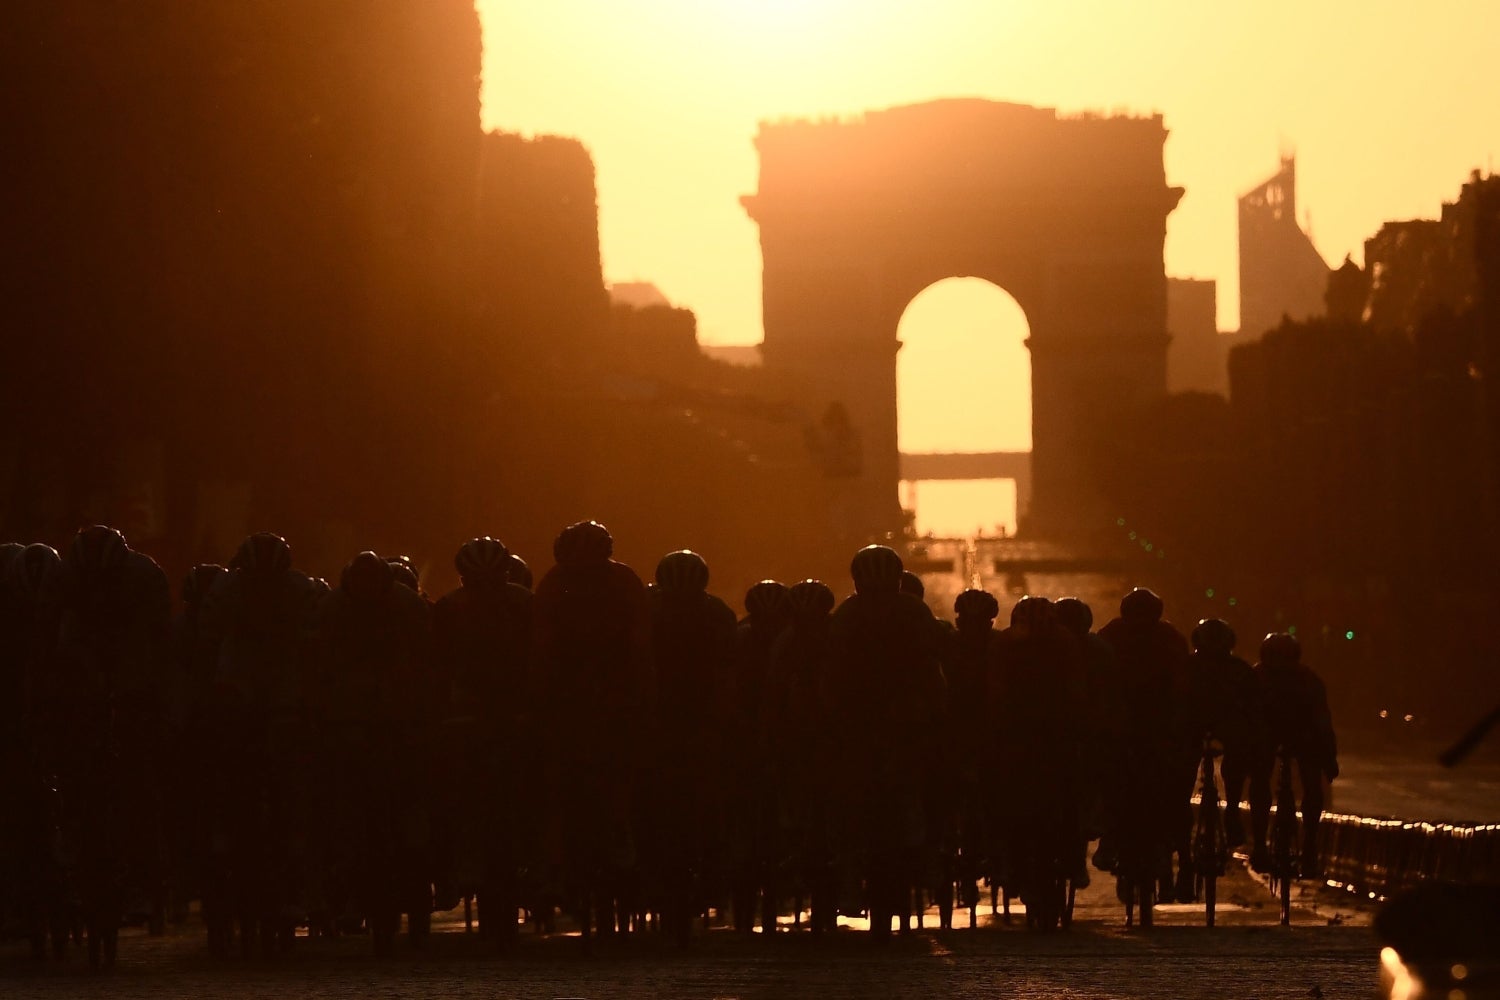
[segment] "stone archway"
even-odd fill
[[[851,529],[870,536],[900,528],[895,366],[897,324],[908,303],[927,286],[948,277],[981,277],[1014,295],[1029,320],[1032,364],[1032,500],[1023,533],[1063,539],[1104,520],[1088,458],[1107,442],[1114,416],[1165,392],[1166,283],[1163,259],[1166,219],[1183,193],[1165,183],[1162,117],[1061,117],[1052,110],[965,98],[874,111],[854,120],[763,124],[756,140],[761,166],[758,192],[741,200],[760,230],[763,258],[764,362],[815,413],[832,401],[843,403],[862,438],[864,453]]]

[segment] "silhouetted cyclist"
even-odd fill
[[[59,848],[60,804],[45,751],[47,730],[63,721],[53,714],[52,650],[56,637],[56,599],[62,561],[55,550],[44,544],[0,546],[0,741],[0,913],[13,913],[31,943],[33,958],[45,958],[50,934],[54,956],[65,957],[71,916],[65,859]]]
[[[131,550],[118,530],[98,525],[79,530],[63,559],[56,662],[69,716],[64,739],[52,741],[62,760],[59,772],[65,806],[64,831],[77,858],[78,885],[92,965],[113,964],[119,924],[131,902],[149,903],[159,911],[163,893],[160,768],[163,737],[163,698],[171,607],[170,588],[162,571],[148,556]]]
[[[1163,605],[1157,594],[1138,587],[1121,600],[1121,614],[1098,633],[1114,652],[1122,697],[1124,741],[1120,751],[1125,770],[1117,815],[1121,882],[1144,892],[1153,876],[1161,882],[1161,898],[1174,898],[1170,857],[1173,850],[1186,846],[1174,843],[1181,810],[1179,794],[1186,747],[1195,761],[1197,750],[1181,730],[1187,686],[1186,674],[1187,644],[1180,632],[1162,617]],[[1150,921],[1149,899],[1141,897],[1143,921]]]
[[[1200,739],[1211,732],[1223,747],[1221,768],[1226,805],[1225,833],[1228,846],[1242,844],[1245,833],[1239,810],[1256,750],[1263,742],[1264,715],[1260,688],[1251,665],[1233,653],[1237,637],[1229,624],[1221,619],[1202,619],[1190,634],[1193,651],[1188,660],[1188,732]],[[1196,782],[1196,761],[1188,781],[1189,797]],[[1186,821],[1191,826],[1191,810]]]
[[[1101,848],[1114,850],[1102,840],[1110,826],[1110,810],[1119,781],[1118,748],[1124,733],[1119,710],[1121,697],[1113,650],[1101,637],[1092,631],[1093,613],[1088,604],[1076,597],[1065,597],[1056,602],[1055,609],[1059,625],[1076,642],[1078,660],[1082,675],[1082,692],[1077,731],[1081,752],[1079,779],[1080,826],[1084,842],[1101,839]],[[1085,860],[1081,858],[1074,882],[1079,888],[1088,885],[1090,880]],[[1107,853],[1095,863],[1107,871],[1113,864]]]
[[[421,585],[418,571],[414,562],[409,555],[398,555],[387,559],[392,567],[397,583],[406,587],[425,599],[427,596]]]
[[[722,851],[724,782],[721,755],[717,753],[731,680],[736,624],[735,614],[722,600],[708,593],[709,567],[698,553],[682,550],[666,554],[657,564],[651,598],[655,683],[655,736],[641,814],[648,830],[643,850],[662,883],[664,928],[682,944],[688,940],[693,915],[702,911],[703,891],[710,886]]]
[[[790,622],[787,587],[776,580],[763,580],[751,586],[745,596],[746,614],[736,629],[733,688],[724,725],[728,754],[726,769],[728,786],[734,790],[728,805],[728,847],[732,903],[736,929],[747,934],[752,931],[759,899],[763,932],[774,933],[777,904],[774,876],[782,848],[775,809],[777,796],[772,780],[774,754],[764,728],[773,646]]]
[[[1317,852],[1317,834],[1324,802],[1323,782],[1338,778],[1337,744],[1324,684],[1315,672],[1301,661],[1301,644],[1293,635],[1277,632],[1266,636],[1260,647],[1260,662],[1254,667],[1265,715],[1265,741],[1251,776],[1250,794],[1252,813],[1252,865],[1259,871],[1267,871],[1270,861],[1265,846],[1272,795],[1272,778],[1278,748],[1285,748],[1296,764],[1301,792],[1302,831],[1301,875],[1319,879],[1322,874]]]
[[[229,572],[216,579],[203,598],[197,622],[198,641],[212,647],[214,690],[207,747],[215,762],[209,785],[215,852],[211,859],[220,879],[231,876],[234,884],[218,888],[236,901],[244,951],[250,951],[258,940],[262,953],[288,948],[304,912],[309,873],[303,869],[313,792],[304,762],[314,731],[308,708],[310,675],[315,667],[319,593],[309,577],[293,568],[291,550],[285,539],[269,531],[247,536],[232,559]],[[214,943],[222,945],[222,926],[209,932]]]
[[[612,559],[613,539],[604,526],[590,520],[565,527],[554,543],[555,566],[537,583],[534,606],[539,708],[544,730],[560,743],[551,750],[550,817],[558,826],[550,842],[561,848],[561,863],[586,929],[594,906],[599,909],[598,931],[608,934],[629,915],[615,910],[635,859],[631,827],[632,796],[654,684],[651,674],[650,615],[645,587],[632,569]]]
[[[534,848],[538,777],[521,768],[534,737],[532,659],[532,594],[511,580],[512,556],[501,542],[487,535],[464,542],[454,557],[461,585],[433,605],[435,682],[447,693],[443,762],[435,762],[437,810],[437,909],[450,909],[460,897],[477,894],[480,906],[480,933],[504,945],[514,937],[521,890],[519,876]]]
[[[426,870],[427,791],[431,782],[424,756],[413,751],[430,720],[430,612],[424,599],[396,581],[393,566],[372,551],[358,554],[343,571],[340,586],[321,601],[326,677],[320,710],[327,739],[325,789],[330,799],[329,840],[339,862],[333,897],[354,903],[368,921],[376,955],[391,955],[401,912],[409,913],[412,943],[421,944],[431,912],[430,872]]]
[[[978,905],[978,883],[990,844],[982,776],[988,776],[993,762],[990,748],[995,739],[994,721],[990,716],[992,690],[999,667],[1000,633],[992,626],[1000,610],[997,600],[984,590],[968,589],[957,596],[954,606],[956,622],[948,638],[943,664],[947,685],[945,737],[947,767],[942,789],[952,824],[952,843],[956,850],[954,876],[960,888],[960,904],[968,908]]]
[[[913,731],[928,733],[941,714],[945,685],[938,661],[932,613],[920,599],[900,592],[901,557],[889,547],[872,545],[858,551],[850,564],[856,592],[835,611],[832,625],[834,677],[833,689],[845,754],[842,781],[847,793],[850,822],[848,847],[863,870],[874,935],[888,936],[892,917],[908,914],[917,861],[928,829],[924,809],[925,762],[911,751],[907,735]]]
[[[833,591],[820,581],[808,579],[791,586],[787,594],[790,623],[773,645],[769,691],[765,701],[766,719],[763,729],[770,741],[772,787],[777,790],[793,872],[811,895],[811,926],[814,933],[830,932],[836,925],[833,818],[835,761],[840,750],[830,726],[831,615],[836,603]]]
[[[1000,643],[995,724],[1000,740],[999,765],[1006,776],[1003,833],[1009,870],[1006,885],[1026,902],[1028,924],[1045,930],[1055,927],[1062,914],[1064,881],[1076,876],[1083,853],[1078,812],[1081,744],[1080,734],[1084,689],[1079,646],[1060,624],[1054,606],[1045,598],[1029,596],[1017,603]]]
[[[520,586],[529,591],[533,588],[534,583],[533,574],[527,563],[518,555],[512,552],[508,556],[507,567],[508,581]]]

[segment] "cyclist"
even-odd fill
[[[665,554],[657,565],[652,597],[652,639],[656,685],[656,728],[649,785],[641,790],[647,799],[641,812],[649,824],[650,866],[660,875],[666,897],[662,915],[668,932],[685,944],[700,899],[698,892],[709,878],[708,866],[720,857],[721,811],[718,799],[724,785],[717,755],[711,752],[721,734],[721,722],[728,695],[736,625],[735,614],[722,600],[708,593],[709,567],[700,555],[687,549]]]
[[[1200,620],[1190,635],[1193,651],[1188,660],[1188,731],[1200,737],[1211,732],[1223,748],[1221,768],[1226,805],[1225,828],[1227,844],[1232,847],[1244,842],[1244,828],[1239,812],[1256,747],[1262,742],[1263,712],[1260,703],[1260,690],[1252,667],[1233,652],[1237,637],[1229,623],[1217,618]]]
[[[1120,614],[1098,633],[1113,650],[1122,699],[1121,797],[1116,806],[1123,884],[1145,889],[1148,877],[1160,879],[1159,899],[1174,898],[1183,882],[1173,885],[1171,855],[1179,847],[1183,759],[1196,760],[1197,750],[1184,735],[1182,725],[1187,687],[1187,642],[1178,630],[1163,618],[1163,601],[1149,589],[1135,588],[1121,600]],[[1149,908],[1143,898],[1142,920],[1149,919]],[[1184,884],[1191,890],[1190,876]]]
[[[341,888],[368,918],[376,955],[390,955],[400,912],[408,913],[412,944],[422,944],[431,910],[430,846],[424,833],[428,812],[426,793],[431,783],[429,762],[414,750],[430,718],[430,611],[422,597],[396,582],[395,569],[375,552],[358,554],[344,569],[339,588],[322,600],[322,634],[328,680],[322,710],[329,739],[324,786],[332,805],[330,837],[343,863]]]
[[[507,561],[507,573],[509,582],[516,584],[529,591],[533,589],[534,581],[533,574],[525,560],[515,553],[509,553]]]
[[[532,594],[511,580],[511,556],[502,542],[486,535],[463,543],[453,560],[462,585],[433,604],[432,623],[436,683],[445,693],[445,731],[463,749],[447,767],[438,768],[438,867],[437,909],[450,909],[459,896],[479,893],[481,934],[505,946],[515,933],[519,869],[525,864],[534,806],[527,785],[527,771],[517,766],[530,744]]]
[[[838,749],[829,730],[830,623],[836,600],[831,589],[818,580],[808,579],[791,586],[787,596],[791,623],[774,644],[764,729],[772,760],[772,787],[777,789],[789,829],[789,847],[795,871],[811,895],[811,926],[815,934],[834,929],[836,912],[833,873],[833,761]]]
[[[954,829],[952,843],[957,852],[955,877],[960,887],[960,904],[971,908],[977,905],[981,862],[989,846],[981,776],[991,771],[988,747],[993,738],[994,721],[989,715],[991,692],[999,668],[1000,634],[992,625],[1000,610],[996,598],[981,589],[969,589],[959,594],[954,603],[955,624],[948,638],[943,664],[947,685],[947,766],[941,782]]]
[[[1324,684],[1315,672],[1301,661],[1301,643],[1289,633],[1267,634],[1261,645],[1259,663],[1254,667],[1265,715],[1265,740],[1262,753],[1251,775],[1250,795],[1252,814],[1252,866],[1259,871],[1268,870],[1270,859],[1265,846],[1272,795],[1272,781],[1276,748],[1284,748],[1296,764],[1302,792],[1300,807],[1302,819],[1301,872],[1304,877],[1321,878],[1316,838],[1324,801],[1323,783],[1338,778],[1337,744]]]
[[[631,830],[632,786],[639,767],[647,711],[653,691],[649,606],[645,586],[631,568],[613,559],[613,538],[603,525],[590,520],[567,526],[554,541],[555,564],[537,584],[533,606],[538,709],[543,730],[561,741],[549,764],[549,815],[557,826],[549,840],[560,851],[551,860],[564,867],[586,928],[595,902],[600,907],[599,931],[609,933],[616,927],[614,906],[623,892],[626,871],[635,861]]]
[[[909,750],[907,733],[929,733],[941,715],[945,683],[939,663],[933,614],[922,600],[900,590],[902,558],[891,548],[871,544],[855,554],[850,566],[856,592],[835,611],[832,622],[833,702],[837,708],[842,744],[851,750],[846,756],[844,782],[851,816],[852,850],[863,855],[872,931],[881,938],[889,934],[891,917],[907,914],[918,859],[927,831],[923,793],[926,776],[924,762]]]
[[[1012,610],[1010,627],[1002,632],[996,681],[995,724],[999,737],[999,759],[1005,774],[1002,836],[1010,869],[1005,883],[1028,904],[1028,923],[1046,928],[1060,900],[1054,895],[1059,877],[1076,878],[1084,853],[1078,814],[1081,707],[1084,699],[1083,676],[1077,644],[1059,622],[1054,605],[1044,597],[1026,596]]]
[[[164,911],[160,775],[164,720],[163,708],[171,608],[170,585],[154,560],[130,548],[121,534],[113,528],[96,524],[78,531],[62,561],[56,659],[59,686],[66,690],[66,738],[53,743],[63,760],[58,775],[67,809],[63,831],[75,835],[84,921],[88,928],[91,965],[113,965],[118,928],[127,908],[127,892],[150,901],[155,931]]]
[[[1080,815],[1083,836],[1087,840],[1100,839],[1100,846],[1094,864],[1102,870],[1112,870],[1114,863],[1111,825],[1119,785],[1118,748],[1123,733],[1119,709],[1121,698],[1113,650],[1097,633],[1092,632],[1093,614],[1088,604],[1076,597],[1065,597],[1055,603],[1058,624],[1075,642],[1080,667],[1083,698],[1079,706],[1078,733],[1081,756],[1079,777]],[[1074,882],[1080,888],[1088,885],[1090,880],[1086,864],[1081,863]]]
[[[729,754],[726,762],[728,786],[736,790],[729,802],[731,888],[736,929],[746,934],[752,931],[758,899],[763,933],[775,932],[776,902],[772,867],[780,861],[776,809],[776,791],[772,782],[773,750],[765,728],[773,646],[789,624],[788,588],[776,580],[762,580],[751,586],[745,594],[746,615],[738,624],[735,642],[734,671],[730,709],[723,723]]]
[[[0,912],[11,909],[32,941],[33,958],[45,958],[49,932],[55,957],[64,958],[68,939],[68,915],[65,860],[58,848],[58,798],[47,776],[52,771],[39,738],[59,721],[54,715],[50,654],[56,634],[54,591],[61,563],[58,553],[43,543],[0,548],[0,634],[5,638],[0,653]]]

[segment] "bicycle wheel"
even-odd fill
[[[1224,838],[1219,820],[1217,805],[1210,807],[1206,799],[1199,806],[1199,827],[1193,843],[1194,849],[1194,866],[1205,907],[1206,926],[1212,927],[1215,923],[1216,889],[1217,880],[1223,869]]]
[[[1292,879],[1287,875],[1282,875],[1279,894],[1279,918],[1281,926],[1290,926],[1291,890]]]

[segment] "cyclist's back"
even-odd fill
[[[546,703],[544,710],[554,714],[576,736],[579,710],[592,713],[598,734],[616,730],[641,709],[649,692],[650,622],[645,586],[631,568],[612,559],[612,537],[597,522],[584,522],[566,528],[555,545],[556,565],[537,583],[533,607],[538,678]]]
[[[701,758],[704,742],[714,738],[727,693],[736,626],[735,614],[721,599],[707,592],[708,568],[699,555],[686,549],[663,556],[656,573],[656,587],[651,591],[652,637],[658,725],[668,752]]]
[[[509,553],[499,541],[487,537],[470,540],[461,547],[455,559],[462,585],[435,602],[433,609],[434,656],[448,702],[447,711],[473,720],[495,739],[514,734],[516,718],[526,711],[530,698],[530,660],[532,636],[532,594],[522,586],[509,581]]]
[[[995,724],[1001,735],[1000,765],[1010,774],[1011,808],[1020,815],[1032,815],[1074,798],[1079,759],[1084,686],[1078,647],[1058,622],[1053,605],[1043,597],[1025,597],[1013,610],[1010,626],[1000,635]]]
[[[603,525],[590,521],[566,527],[554,543],[555,566],[537,583],[533,605],[538,714],[543,730],[554,742],[549,749],[546,795],[554,828],[549,834],[555,861],[566,862],[575,877],[585,879],[606,867],[617,868],[628,858],[634,780],[640,766],[652,694],[649,602],[644,584],[631,568],[612,559],[613,539]]]
[[[1302,792],[1302,874],[1316,877],[1318,871],[1317,832],[1324,801],[1323,782],[1338,777],[1337,746],[1324,684],[1314,671],[1301,661],[1301,646],[1294,636],[1284,633],[1268,635],[1262,644],[1260,662],[1254,667],[1265,715],[1265,741],[1251,778],[1252,829],[1252,861],[1262,870],[1268,861],[1264,846],[1272,795],[1272,778],[1279,750],[1295,762]]]
[[[1221,619],[1204,619],[1192,632],[1193,651],[1188,662],[1187,726],[1190,733],[1200,740],[1211,734],[1222,747],[1223,792],[1228,805],[1225,827],[1230,844],[1238,844],[1244,839],[1239,807],[1256,750],[1263,741],[1264,715],[1260,686],[1252,667],[1233,652],[1236,638],[1232,628]]]
[[[1121,599],[1121,614],[1098,632],[1114,652],[1122,710],[1119,748],[1121,793],[1116,800],[1115,826],[1118,833],[1121,874],[1129,883],[1143,887],[1148,879],[1161,877],[1163,898],[1171,891],[1171,853],[1181,852],[1188,793],[1183,792],[1184,783],[1191,783],[1199,751],[1184,728],[1187,688],[1187,642],[1178,630],[1162,618],[1162,601],[1151,591],[1139,587]]]

